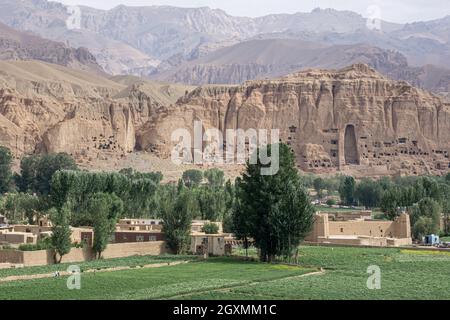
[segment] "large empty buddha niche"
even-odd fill
[[[345,154],[345,161],[347,165],[353,164],[355,165],[359,165],[359,158],[357,148],[357,143],[356,138],[355,129],[353,125],[349,125],[346,127],[345,134],[344,148]]]

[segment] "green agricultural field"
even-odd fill
[[[68,290],[66,286],[67,277],[13,281],[0,283],[0,299],[166,299],[240,299],[244,300],[257,299],[450,299],[450,253],[417,251],[396,249],[340,248],[307,246],[301,248],[301,266],[289,266],[245,261],[236,257],[226,258],[211,258],[205,261],[194,260],[189,263],[180,265],[96,273],[82,273],[81,278],[81,290]],[[375,264],[381,268],[381,290],[369,290],[366,285],[368,277],[367,268]]]
[[[82,272],[90,270],[99,270],[118,267],[137,267],[152,264],[156,264],[170,262],[192,260],[197,258],[193,256],[185,256],[163,255],[161,256],[135,256],[131,257],[102,260],[96,260],[79,263],[77,264]],[[52,273],[56,271],[65,271],[72,263],[62,263],[64,264],[54,265],[40,266],[12,269],[0,269],[0,279],[5,277],[31,275]]]

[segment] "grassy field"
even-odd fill
[[[389,249],[310,247],[301,247],[301,266],[272,265],[244,261],[234,258],[211,258],[205,261],[196,261],[181,265],[157,268],[139,269],[98,273],[86,273],[81,276],[82,286],[81,290],[67,290],[65,277],[16,281],[0,283],[0,299],[234,299],[242,300],[261,299],[450,299],[450,253]],[[368,277],[367,268],[373,264],[381,268],[381,290],[368,290],[366,284]],[[318,272],[320,268],[324,268],[324,272]]]
[[[162,256],[138,256],[123,258],[119,258],[103,260],[97,260],[79,263],[77,263],[81,271],[94,270],[98,270],[117,267],[135,267],[152,264],[179,261],[193,260],[197,258],[190,256],[184,256],[164,255]],[[17,276],[52,273],[56,271],[65,271],[72,263],[62,263],[64,264],[31,267],[14,269],[0,269],[0,278],[12,276]]]

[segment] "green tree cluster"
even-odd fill
[[[97,258],[101,258],[101,254],[107,247],[111,235],[115,229],[118,217],[122,214],[124,208],[122,200],[114,194],[104,193],[97,193],[92,195],[88,202],[88,211],[92,217],[92,224],[94,231],[93,249],[97,256]]]
[[[119,197],[123,202],[125,208],[127,209],[126,214],[128,218],[155,217],[155,201],[154,197],[159,183],[161,180],[160,175],[135,173],[133,175],[110,172],[61,171],[59,171],[54,174],[51,185],[51,192],[50,196],[52,204],[58,209],[63,207],[67,203],[71,205],[72,216],[70,220],[73,225],[92,225],[91,216],[88,211],[89,200],[95,193],[104,193],[113,194]]]
[[[205,234],[218,234],[219,230],[219,226],[217,224],[213,223],[207,223],[203,225],[202,230]]]
[[[12,155],[9,149],[5,147],[0,146],[0,195],[7,192],[11,190],[12,186],[12,177],[13,177],[11,168],[12,164]]]
[[[71,239],[71,234],[72,234],[69,223],[69,219],[70,215],[67,207],[63,207],[61,210],[51,209],[48,213],[52,222],[52,230],[51,243],[55,253],[54,259],[56,263],[60,263],[64,255],[68,254],[70,251],[72,246]]]
[[[251,238],[259,250],[261,260],[269,262],[274,260],[277,256],[290,259],[297,254],[298,245],[312,228],[314,211],[309,197],[302,184],[294,163],[294,155],[288,146],[284,144],[279,144],[279,171],[274,175],[261,175],[261,169],[270,165],[263,164],[258,160],[257,164],[247,163],[243,177],[236,180],[236,200],[233,221],[235,235],[246,242]],[[271,154],[273,145],[265,147],[267,154]],[[255,152],[260,152],[260,148]]]
[[[191,226],[193,217],[192,215],[195,204],[195,198],[192,191],[185,187],[177,188],[173,186],[166,186],[160,188],[158,192],[158,207],[163,223],[163,231],[165,234],[167,245],[174,253],[179,254],[185,253],[189,250]]]
[[[16,184],[20,192],[35,193],[39,195],[49,195],[51,188],[51,183],[54,173],[61,170],[78,170],[77,165],[71,156],[65,153],[58,153],[56,154],[34,155],[28,157],[24,157],[21,161],[20,168],[20,175],[16,176]]]

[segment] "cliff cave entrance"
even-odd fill
[[[357,147],[357,143],[354,125],[347,125],[345,132],[344,148],[345,154],[345,161],[346,165],[358,165],[360,164]]]

